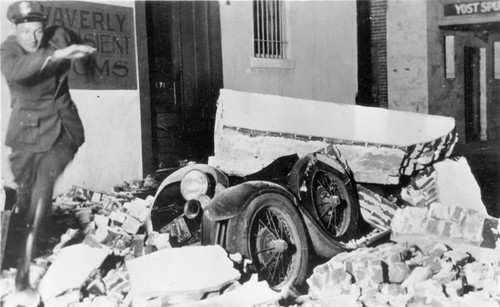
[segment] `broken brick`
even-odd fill
[[[352,276],[348,273],[344,271],[339,270],[334,274],[331,275],[334,277],[327,281],[327,282],[320,290],[317,294],[320,299],[323,298],[323,299],[328,297],[341,295],[350,293],[352,282]]]
[[[434,274],[442,269],[441,260],[439,257],[429,255],[429,256],[426,257],[423,263],[423,266],[428,266]]]
[[[450,297],[458,297],[463,295],[464,293],[464,289],[463,280],[461,279],[458,279],[447,282],[445,285],[445,293]]]
[[[435,257],[439,258],[442,257],[445,252],[449,250],[449,247],[442,243],[438,242],[434,242],[424,247],[423,250],[428,253],[431,257]]]
[[[426,220],[426,208],[406,207],[396,211],[393,219],[391,222],[391,226],[393,233],[398,234],[414,234],[423,233],[423,226]]]
[[[384,281],[384,270],[382,261],[378,260],[372,260],[367,263],[368,269],[368,275],[371,280],[376,283],[383,283]]]
[[[449,259],[453,264],[457,266],[461,266],[468,262],[471,257],[470,253],[463,252],[456,250],[451,250],[444,253],[443,257]]]
[[[481,236],[482,236],[484,220],[485,220],[485,215],[479,213],[472,210],[468,210],[466,215],[459,224],[464,239],[468,241],[473,242],[480,244],[482,240]]]
[[[398,262],[400,263],[393,263],[388,266],[388,274],[389,282],[393,283],[397,283],[399,284],[403,282],[409,275],[411,271],[409,267],[406,263],[402,262]]]
[[[430,204],[428,214],[429,217],[434,218],[440,220],[449,220],[452,212],[454,211],[454,206],[447,205],[436,202]]]
[[[467,211],[467,210],[457,206],[456,205],[451,213],[450,220],[450,221],[454,223],[458,223],[462,220],[465,215]]]
[[[352,265],[352,274],[354,277],[357,283],[364,281],[368,274],[367,269],[364,262],[353,262]]]
[[[404,280],[402,284],[403,287],[408,287],[425,280],[429,279],[432,275],[432,270],[428,267],[415,267],[411,272],[407,279]]]
[[[499,225],[499,220],[495,218],[487,217],[484,221],[482,233],[482,241],[480,245],[482,247],[493,248],[494,250],[497,246],[497,241],[499,240],[500,236],[498,229]]]
[[[442,270],[440,271],[432,277],[432,279],[443,285],[448,283],[457,279],[457,272],[453,270]]]
[[[444,228],[443,223],[444,221],[437,220],[433,218],[429,218],[428,220],[427,218],[427,222],[425,225],[425,231],[428,233],[435,235],[441,235],[441,232],[442,234]]]
[[[467,281],[468,284],[472,286],[476,286],[481,280],[494,277],[492,276],[493,270],[490,270],[491,267],[481,263],[475,262],[474,262],[466,264],[463,268],[464,273],[465,271],[465,277]]]

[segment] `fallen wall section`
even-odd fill
[[[330,144],[335,144],[347,160],[357,182],[388,184],[398,184],[401,174],[410,175],[421,169],[426,165],[449,155],[455,142],[453,118],[335,103],[242,92],[222,89],[219,96],[214,137],[214,155],[208,162],[230,174],[245,175],[258,171],[278,157],[295,153],[301,156],[325,147]]]

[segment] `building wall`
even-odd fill
[[[294,69],[282,69],[260,68],[251,67],[250,60],[253,56],[253,14],[252,1],[227,1],[220,4],[224,88],[245,91],[343,103],[354,104],[357,90],[357,84],[356,1],[285,1],[289,51],[288,55],[295,63]]]
[[[428,111],[428,98],[427,75],[428,64],[427,43],[427,25],[426,12],[427,1],[423,0],[410,1],[396,0],[387,1],[387,68],[388,90],[388,109],[427,113]]]
[[[119,184],[126,180],[142,178],[141,132],[139,90],[71,90],[71,95],[79,110],[85,129],[86,141],[78,152],[74,160],[66,170],[56,187],[55,193],[67,192],[71,186],[75,185],[94,190],[110,190],[114,185]],[[1,81],[1,153],[2,159],[1,170],[2,184],[14,186],[13,179],[8,160],[10,149],[4,145],[7,122],[10,115],[10,95],[5,79],[2,74]],[[5,17],[8,6],[11,2],[2,1],[0,5],[1,42],[14,32],[14,28]],[[134,1],[90,1],[101,3],[134,8]]]
[[[379,107],[385,107],[381,98],[384,91],[383,78],[387,78],[388,109],[412,111],[454,117],[456,122],[456,130],[459,136],[459,142],[466,142],[466,121],[471,119],[466,116],[465,55],[464,48],[469,47],[478,49],[483,55],[483,71],[478,73],[484,84],[479,95],[483,101],[477,112],[482,114],[479,121],[486,133],[481,132],[481,140],[499,140],[500,133],[500,79],[494,77],[495,58],[500,57],[494,53],[494,44],[500,42],[500,12],[497,7],[499,2],[484,0],[471,1],[467,0],[443,0],[435,1],[415,0],[411,1],[397,0],[371,0],[372,19],[372,48],[380,52],[385,33],[387,44],[387,72],[384,71],[384,58],[382,53],[374,57],[375,73],[374,93],[379,95]],[[486,14],[477,13],[452,16],[444,16],[444,7],[450,4],[453,8],[462,5],[479,8],[486,2],[485,6],[493,5],[494,10]],[[445,77],[446,58],[445,53],[445,35],[454,35],[453,57],[452,61],[455,72],[455,77]],[[385,17],[383,3],[387,4]]]
[[[456,119],[456,126],[460,142],[465,142],[465,118],[464,59],[464,47],[484,48],[486,52],[486,71],[487,87],[485,95],[487,102],[487,139],[500,139],[500,80],[494,78],[494,42],[500,42],[500,12],[496,16],[496,30],[490,27],[486,19],[494,19],[495,15],[481,16],[463,16],[453,18],[452,22],[446,21],[451,25],[443,25],[443,6],[448,3],[455,3],[460,1],[443,0],[430,3],[427,9],[429,60],[428,82],[429,86],[429,114],[452,116]],[[454,56],[455,78],[445,78],[445,49],[444,45],[445,35],[451,35],[455,37]],[[464,0],[463,3],[471,3]],[[472,26],[466,24],[471,22]]]

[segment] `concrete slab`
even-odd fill
[[[92,271],[100,266],[109,254],[110,250],[102,248],[93,248],[85,244],[76,244],[61,249],[53,262],[40,282],[38,290],[44,302],[68,290],[80,288]]]
[[[457,160],[448,159],[438,162],[433,165],[436,173],[436,182],[438,194],[438,201],[444,204],[453,204],[460,207],[474,210],[483,214],[487,214],[486,208],[482,201],[481,195],[481,191],[478,184],[471,171],[471,169],[465,157],[461,157]]]
[[[169,301],[169,297],[178,296],[183,296],[197,300],[201,298],[203,293],[216,291],[240,278],[240,273],[233,268],[233,262],[228,258],[227,253],[221,246],[192,246],[180,248],[165,249],[125,262],[129,273],[131,289],[135,301],[144,301],[150,298],[158,298],[163,301]]]
[[[342,154],[348,161],[357,182],[384,184],[398,184],[401,174],[409,175],[435,160],[449,155],[456,139],[453,132],[454,126],[454,118],[349,105],[330,102],[317,101],[270,95],[240,92],[222,89],[218,101],[214,138],[214,157],[209,158],[209,164],[233,175],[246,175],[258,171],[278,157],[295,153],[301,156],[317,151],[331,144],[336,145]]]
[[[177,305],[177,307],[215,307],[232,306],[236,307],[257,306],[278,306],[278,302],[281,298],[280,293],[274,291],[270,289],[268,284],[264,281],[260,282],[247,282],[237,289],[229,292],[225,292],[224,294],[206,299],[190,303]]]
[[[432,141],[439,137],[446,135],[454,128],[454,119],[450,117],[437,116],[418,113],[357,106],[340,103],[309,100],[272,95],[241,92],[222,88],[218,102],[216,135],[225,126],[242,128],[281,133],[287,133],[339,139],[362,143],[364,142],[400,146],[407,146]]]

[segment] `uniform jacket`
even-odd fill
[[[62,128],[65,127],[76,146],[80,146],[84,141],[84,130],[76,107],[70,96],[67,75],[71,66],[71,61],[67,60],[54,62],[49,58],[58,47],[54,44],[46,44],[33,53],[28,53],[18,44],[15,36],[10,36],[1,46],[1,72],[5,77],[10,90],[12,111],[8,126],[5,144],[13,148],[35,152],[44,152],[51,148],[60,134]]]

